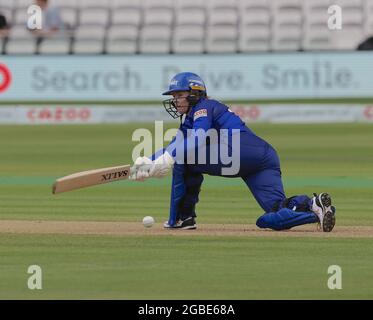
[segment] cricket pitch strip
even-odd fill
[[[171,230],[163,228],[162,223],[158,222],[152,228],[145,228],[141,222],[89,221],[64,221],[42,220],[0,220],[0,233],[23,234],[55,234],[78,235],[96,235],[119,236],[187,236],[191,237],[196,236],[214,236],[269,237],[299,237],[358,238],[373,238],[373,226],[340,226],[336,225],[332,232],[327,233],[318,231],[315,224],[310,224],[297,227],[284,231],[276,231],[259,229],[255,225],[249,224],[199,224],[197,230]]]

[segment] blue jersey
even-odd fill
[[[228,147],[232,152],[232,134],[239,132],[240,138],[240,155],[243,172],[239,174],[245,174],[254,171],[262,169],[268,161],[267,152],[271,147],[266,141],[259,137],[251,130],[246,126],[244,122],[225,105],[213,99],[201,99],[188,113],[185,117],[183,123],[180,125],[179,132],[182,133],[183,140],[174,138],[166,149],[172,155],[176,161],[180,160],[177,154],[177,148],[179,147],[184,149],[183,157],[188,155],[191,148],[195,148],[195,154],[198,154],[198,147],[201,147],[197,138],[187,133],[201,130],[207,133],[209,129],[214,129],[219,133],[224,129],[228,136]],[[155,153],[152,158],[153,160],[162,154],[165,148]],[[203,167],[210,173],[210,168],[207,162]],[[218,137],[218,145],[220,145],[220,134]],[[198,160],[198,155],[193,158]]]
[[[218,130],[223,129],[227,129],[230,131],[237,128],[241,133],[245,133],[245,136],[251,136],[251,139],[256,140],[260,144],[265,143],[262,139],[258,137],[246,126],[244,122],[225,105],[213,99],[202,99],[198,104],[194,106],[186,116],[184,121],[180,128],[183,132],[187,129],[202,129],[206,131],[209,129],[214,129]]]

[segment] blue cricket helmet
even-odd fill
[[[181,91],[189,91],[193,90],[200,91],[206,93],[206,87],[204,82],[201,77],[194,73],[188,72],[183,72],[175,75],[171,80],[169,85],[169,89],[162,94],[165,95],[170,95],[174,92]]]

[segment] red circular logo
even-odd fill
[[[11,75],[10,71],[4,64],[0,64],[0,93],[4,91],[10,86],[11,80]]]

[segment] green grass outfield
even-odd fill
[[[198,235],[199,229],[181,237],[165,233],[160,235],[142,235],[22,234],[9,231],[0,233],[0,299],[259,299],[373,299],[373,253],[372,238],[354,237],[311,236],[307,232],[298,237],[274,236],[234,236]],[[0,226],[4,220],[97,221],[140,222],[144,215],[153,215],[158,225],[167,218],[169,200],[170,178],[157,179],[142,183],[126,181],[99,186],[52,196],[51,185],[56,178],[77,171],[130,163],[132,149],[137,143],[131,141],[132,132],[140,126],[152,129],[152,125],[0,126]],[[337,227],[358,226],[373,226],[373,126],[366,124],[300,125],[260,124],[251,126],[255,132],[269,141],[279,152],[287,195],[329,191],[337,208]],[[202,188],[198,210],[198,222],[201,226],[209,224],[242,224],[253,225],[262,212],[241,180],[207,177]],[[43,272],[43,290],[29,290],[27,286],[27,267],[34,264],[41,265]],[[342,269],[343,289],[330,291],[327,286],[329,265],[339,265]]]

